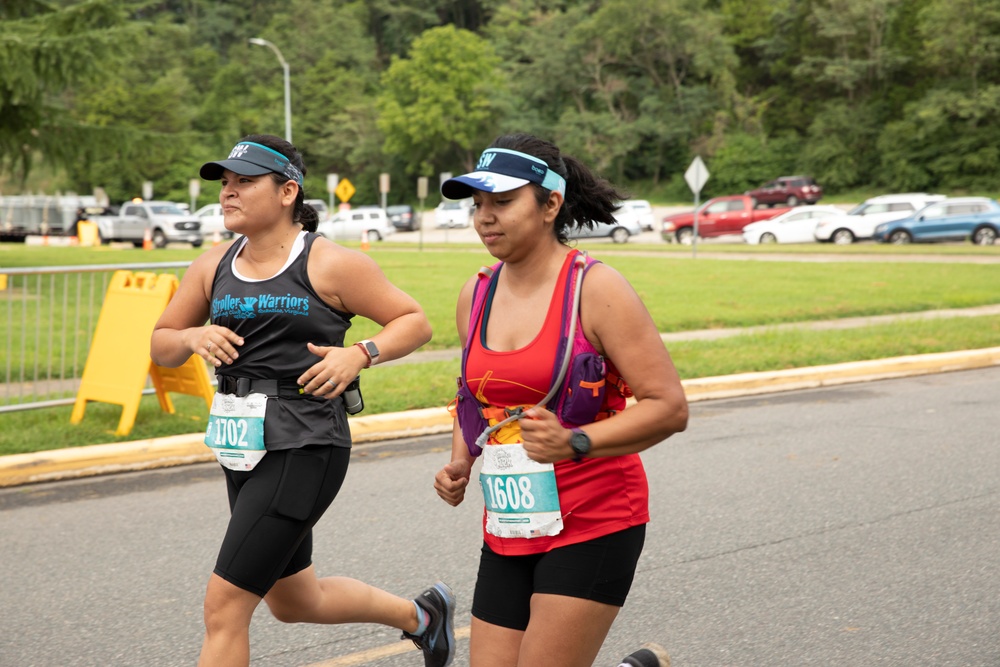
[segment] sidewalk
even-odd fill
[[[690,402],[820,387],[917,375],[1000,366],[1000,347],[986,349],[910,356],[797,369],[685,380],[683,386]],[[5,487],[122,472],[206,462],[214,457],[203,443],[203,433],[121,443],[98,445],[0,457],[0,487]],[[452,418],[444,407],[354,418],[350,420],[353,439],[357,448],[379,441],[447,433],[452,429]]]

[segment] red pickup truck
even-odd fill
[[[787,207],[764,208],[756,209],[752,197],[742,195],[712,198],[698,208],[698,237],[705,238],[734,234],[740,234],[745,226],[753,222],[769,219],[787,211]],[[694,223],[695,211],[663,217],[661,235],[665,241],[671,242],[675,240],[683,244],[690,244],[694,235]]]

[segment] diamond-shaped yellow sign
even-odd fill
[[[343,178],[339,182],[334,192],[339,199],[343,202],[348,202],[354,193],[355,195],[356,189],[353,185],[347,178]]]

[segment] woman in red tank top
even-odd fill
[[[592,665],[631,585],[648,521],[648,485],[638,453],[687,428],[688,409],[681,382],[650,315],[631,285],[617,272],[602,263],[590,266],[583,281],[578,316],[581,336],[573,350],[598,353],[634,393],[636,404],[622,411],[623,394],[607,389],[616,399],[586,424],[563,421],[553,412],[558,396],[545,408],[537,406],[551,389],[562,323],[559,317],[576,253],[566,244],[570,227],[610,221],[624,195],[552,144],[529,135],[504,135],[481,155],[476,171],[444,182],[441,194],[451,199],[474,197],[474,225],[489,254],[501,262],[490,280],[471,279],[460,292],[457,316],[460,338],[469,348],[464,373],[468,389],[494,424],[523,409],[525,416],[492,433],[480,451],[474,442],[478,434],[463,434],[456,419],[451,460],[434,478],[438,495],[452,506],[462,502],[477,458],[482,460],[479,477],[484,499],[484,542],[472,610],[471,667]],[[489,289],[485,299],[473,297],[476,287]]]

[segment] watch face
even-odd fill
[[[591,446],[590,438],[584,433],[579,431],[573,433],[570,440],[571,448],[579,455],[584,455],[590,452]]]
[[[379,351],[376,345],[372,341],[368,341],[364,343],[364,344],[371,358],[374,359],[379,356]]]

